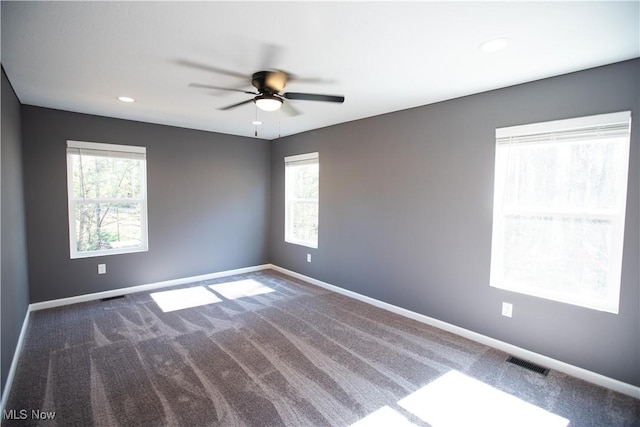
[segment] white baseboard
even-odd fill
[[[542,355],[484,335],[396,306],[370,297],[365,296],[287,269],[271,264],[272,269],[312,284],[372,305],[423,323],[452,333],[505,352],[515,356],[529,361],[592,383],[635,398],[640,400],[640,387],[625,383],[585,369]]]
[[[20,352],[21,352],[29,322],[30,316],[30,311],[27,310],[18,339],[6,381],[2,390],[2,397],[0,403],[0,418],[4,413],[4,411],[17,367]]]
[[[101,299],[115,297],[128,294],[153,290],[161,288],[184,284],[213,279],[239,274],[258,271],[271,268],[270,264],[261,265],[218,272],[170,280],[128,287],[71,297],[29,304],[29,311],[34,311],[62,306]]]
[[[625,383],[602,375],[513,345],[433,318],[369,297],[357,293],[272,264],[262,265],[224,271],[202,275],[170,280],[66,298],[30,304],[21,331],[3,393],[0,408],[0,413],[4,409],[11,385],[20,352],[28,324],[30,312],[55,307],[157,289],[172,286],[268,269],[272,269],[315,285],[412,319],[431,326],[447,331],[527,360],[630,396],[640,400],[640,387]]]
[[[262,265],[223,271],[196,276],[182,278],[123,288],[71,297],[29,304],[13,357],[12,361],[2,393],[2,397],[0,401],[0,415],[3,414],[11,388],[17,366],[20,352],[21,352],[27,329],[31,312],[39,310],[63,306],[83,302],[140,292],[152,290],[166,287],[229,276],[263,270],[271,268],[270,264]]]
[[[100,299],[157,289],[166,287],[212,279],[263,270],[271,268],[271,264],[260,265],[200,275],[170,280],[135,286],[77,296],[29,304],[16,347],[6,382],[2,391],[2,397],[0,401],[0,415],[3,414],[11,388],[17,366],[20,352],[21,352],[27,329],[31,312],[51,308]]]

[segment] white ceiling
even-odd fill
[[[256,109],[253,103],[226,112],[217,109],[247,99],[249,95],[188,87],[189,82],[253,90],[249,81],[180,64],[181,60],[248,74],[264,69],[281,69],[303,78],[324,78],[323,83],[290,82],[285,91],[345,95],[345,104],[303,101],[290,101],[302,114],[293,118],[281,112],[269,113],[259,111],[259,138],[272,139],[313,129],[629,59],[640,57],[640,1],[616,2],[265,2],[2,2],[1,61],[21,102],[25,104],[253,137]],[[505,50],[488,55],[477,48],[483,41],[499,37],[509,39]],[[123,94],[136,98],[135,104],[124,104],[115,98]]]

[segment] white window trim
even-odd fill
[[[148,251],[148,227],[147,204],[147,182],[146,159],[146,147],[111,144],[69,140],[67,140],[67,187],[69,231],[70,259],[74,259],[133,253]],[[75,230],[76,219],[75,214],[75,204],[83,199],[73,198],[73,178],[72,169],[69,165],[69,160],[68,156],[74,149],[78,149],[84,152],[103,153],[107,152],[112,157],[120,155],[131,158],[144,159],[142,165],[140,198],[115,199],[109,198],[91,199],[95,201],[105,203],[116,203],[131,202],[140,203],[142,240],[140,245],[135,247],[121,248],[83,252],[78,252]]]
[[[67,140],[67,148],[75,148],[89,150],[94,150],[106,152],[127,153],[137,153],[141,154],[146,155],[146,147],[140,146],[131,146],[114,144],[100,143],[71,140]]]
[[[286,167],[288,164],[315,161],[319,162],[319,153],[315,152],[284,157],[285,169],[285,238],[285,242],[315,249],[318,249],[318,241],[312,242],[305,240],[296,239],[292,237],[289,225],[290,212],[292,207],[287,189],[286,178]],[[319,199],[309,199],[307,202],[319,204]],[[298,199],[299,202],[306,202],[303,199]]]
[[[308,160],[318,160],[319,158],[319,153],[317,152],[310,152],[312,153],[308,153],[290,156],[285,157],[284,160],[285,164],[290,163],[300,162]]]
[[[612,240],[620,242],[610,256],[618,260],[609,271],[608,282],[617,284],[610,297],[612,299],[610,308],[592,305],[584,301],[568,298],[562,292],[555,293],[551,290],[543,290],[533,287],[515,289],[507,284],[499,282],[491,273],[489,286],[509,291],[533,296],[615,314],[619,313],[621,276],[622,268],[626,206],[626,201],[620,213],[606,210],[583,212],[573,212],[565,210],[555,212],[544,210],[545,215],[560,215],[564,216],[568,214],[577,218],[601,218],[618,219],[613,222]],[[630,134],[631,120],[631,111],[625,111],[577,118],[514,126],[496,129],[496,145],[515,143],[521,144],[553,142],[553,134],[569,131],[577,131],[602,126],[603,135],[611,128],[616,128],[616,124],[624,124]],[[630,136],[625,142],[623,161],[627,168],[619,168],[621,193],[626,195],[628,186],[628,170],[630,151]],[[494,271],[494,264],[501,255],[502,246],[498,251],[495,240],[496,214],[494,211],[494,229],[492,239],[491,271]],[[529,213],[536,214],[541,212],[534,208],[529,209],[521,207],[511,213],[525,214]],[[496,209],[498,197],[502,201],[502,196],[496,195],[497,183],[494,189],[494,210]],[[500,212],[503,216],[511,210],[503,207]]]
[[[589,128],[612,123],[622,123],[629,122],[631,115],[631,111],[624,111],[597,115],[536,123],[499,128],[495,131],[496,139],[516,137],[525,135],[544,134],[568,130],[575,130],[583,128]]]

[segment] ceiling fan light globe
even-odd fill
[[[276,97],[257,97],[254,101],[257,107],[265,111],[275,111],[279,109],[282,105],[282,100]]]

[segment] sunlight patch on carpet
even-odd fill
[[[274,290],[253,279],[247,279],[238,281],[228,282],[213,285],[209,285],[209,288],[220,294],[224,297],[231,300],[239,298],[264,294],[274,292]]]
[[[468,425],[515,426],[523,427],[528,426],[565,427],[569,425],[569,420],[513,396],[488,385],[480,381],[453,370],[397,402],[400,406],[434,427],[442,427]]]
[[[416,426],[416,424],[412,423],[400,413],[388,406],[384,406],[353,424],[349,427],[375,427],[386,426],[403,427]]]
[[[151,296],[163,312],[168,312],[215,303],[223,301],[222,300],[204,287],[200,286],[201,287],[195,287],[151,293]]]

